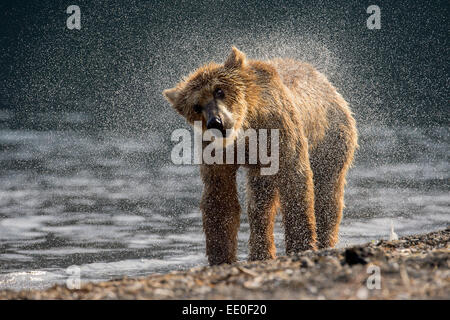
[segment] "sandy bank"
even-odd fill
[[[449,243],[450,229],[429,234],[408,236],[396,241],[382,241],[341,249],[334,249],[303,253],[293,257],[280,257],[275,260],[262,262],[240,262],[235,264],[210,267],[199,267],[184,271],[179,271],[161,275],[157,274],[137,279],[125,279],[83,285],[80,290],[70,290],[64,286],[55,286],[43,291],[0,291],[0,299],[412,299],[450,299],[450,247]]]

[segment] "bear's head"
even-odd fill
[[[236,139],[237,133],[241,128],[247,111],[247,84],[251,83],[248,74],[246,57],[244,53],[233,47],[231,53],[223,64],[211,63],[199,68],[172,88],[163,91],[165,98],[172,104],[173,108],[185,118],[192,125],[197,121],[202,121],[202,130],[213,129],[217,129],[216,133],[220,134],[220,138],[225,138],[225,143],[228,144]]]

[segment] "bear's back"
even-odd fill
[[[266,62],[275,69],[282,82],[292,93],[295,98],[296,104],[301,113],[304,124],[305,132],[311,144],[314,145],[323,138],[327,128],[337,126],[341,124],[350,125],[353,121],[350,110],[347,103],[323,74],[318,71],[310,64],[290,59],[277,58]]]
[[[267,62],[275,68],[282,81],[288,88],[296,93],[301,92],[306,92],[309,94],[325,94],[332,95],[336,93],[335,89],[324,75],[318,71],[312,66],[310,64],[287,58],[276,58]]]

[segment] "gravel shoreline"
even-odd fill
[[[346,248],[322,250],[314,252],[309,251],[290,257],[279,257],[275,260],[259,262],[240,262],[230,265],[196,267],[186,271],[179,271],[133,279],[126,278],[98,283],[89,283],[81,286],[80,290],[70,290],[65,286],[57,285],[43,291],[0,291],[0,299],[450,299],[450,227],[445,230],[421,235],[406,236],[395,241],[381,241]],[[377,279],[381,280],[379,289],[376,289]]]

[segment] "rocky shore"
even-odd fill
[[[64,286],[58,285],[42,291],[0,291],[0,299],[450,299],[450,247],[449,243],[450,229],[422,235],[407,236],[395,241],[380,241],[354,247],[307,252],[292,257],[280,257],[275,260],[260,262],[241,262],[233,264],[210,267],[198,267],[185,271],[151,275],[144,278],[131,279],[127,278],[99,283],[89,283],[81,286],[80,290],[71,290]]]

